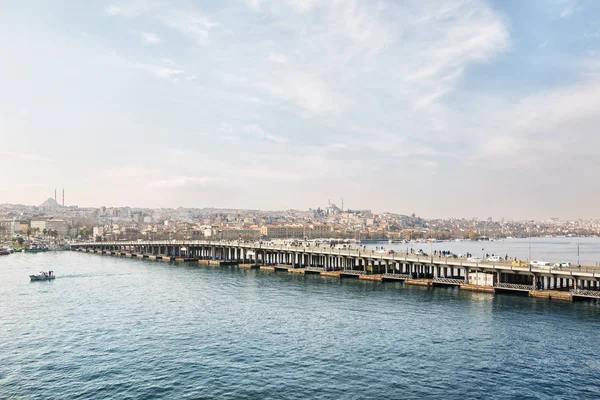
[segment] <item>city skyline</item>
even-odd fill
[[[324,211],[331,207],[341,212],[349,212],[353,213],[366,211],[377,215],[390,214],[402,216],[410,216],[427,220],[473,220],[501,222],[507,221],[518,222],[568,221],[583,220],[587,220],[594,221],[598,218],[580,218],[568,219],[551,216],[546,217],[536,220],[529,218],[522,219],[506,218],[502,216],[498,217],[488,215],[487,217],[460,215],[438,216],[419,215],[413,212],[403,211],[398,212],[387,210],[378,210],[370,208],[360,208],[344,207],[343,197],[338,202],[327,199],[326,203],[317,202],[313,205],[306,208],[287,208],[275,209],[253,208],[226,207],[216,206],[196,206],[188,207],[180,206],[146,207],[133,204],[114,205],[114,204],[93,205],[64,204],[64,187],[62,190],[62,199],[58,199],[56,192],[54,196],[49,197],[43,202],[39,204],[11,203],[0,203],[0,212],[7,206],[48,209],[48,205],[56,211],[72,209],[74,207],[81,210],[108,209],[155,210],[175,210],[179,209],[198,210],[212,210],[226,212],[234,211],[245,212],[277,213],[294,212],[303,212],[320,210]]]
[[[338,205],[343,196],[347,208],[420,215],[427,218],[470,217],[523,220],[600,218],[594,199],[600,194],[600,185],[590,178],[598,169],[595,157],[600,144],[595,128],[600,122],[596,109],[600,101],[600,26],[594,19],[600,4],[591,0],[434,2],[430,1],[286,1],[250,0],[227,3],[213,2],[131,0],[92,2],[73,7],[62,1],[50,3],[3,2],[0,10],[6,21],[0,27],[6,63],[0,66],[0,163],[6,182],[0,189],[0,203],[40,205],[57,188],[67,190],[66,205],[101,206],[224,208],[271,210],[316,208],[329,198]]]

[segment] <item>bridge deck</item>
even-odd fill
[[[264,270],[293,272],[300,274],[318,274],[331,277],[351,277],[374,281],[404,281],[409,285],[431,286],[438,285],[454,285],[466,290],[477,290],[487,292],[500,291],[535,292],[534,297],[557,298],[600,298],[598,287],[600,280],[600,269],[592,267],[580,268],[539,268],[512,264],[508,262],[495,263],[481,262],[469,262],[464,259],[426,256],[411,254],[384,253],[361,249],[338,249],[318,247],[298,247],[266,245],[260,242],[248,243],[236,242],[184,241],[146,241],[144,242],[103,242],[73,243],[70,249],[90,253],[168,261],[197,261],[199,265],[215,266],[234,265],[240,263],[240,268],[260,268]],[[571,295],[556,290],[546,291],[534,290],[533,285],[499,283],[493,287],[466,284],[462,277],[453,278],[413,279],[409,273],[393,273],[395,271],[404,271],[406,267],[410,273],[418,272],[420,276],[445,275],[461,275],[474,272],[494,273],[500,279],[500,273],[535,276],[539,278],[554,278],[554,286],[560,278],[573,280],[580,279],[583,283],[578,282],[578,286],[587,288]],[[302,265],[314,261],[307,255],[331,257],[328,265],[354,265],[354,269],[327,270],[320,265]],[[275,256],[270,259],[284,259],[291,260],[300,264],[263,264],[270,258],[265,255]],[[246,261],[225,259],[233,255],[243,257]],[[558,282],[563,286],[574,286],[572,282]],[[367,266],[372,269],[375,274],[366,273]],[[380,274],[384,269],[392,273]],[[168,255],[158,254],[162,252],[173,253]],[[428,269],[432,267],[441,268],[436,270]],[[545,286],[550,281],[544,281]]]
[[[393,263],[414,263],[422,265],[433,265],[445,267],[459,267],[482,271],[495,271],[519,273],[535,273],[547,276],[551,275],[568,277],[575,276],[595,279],[600,277],[600,266],[586,266],[579,268],[559,268],[520,266],[513,266],[511,261],[491,262],[470,262],[465,258],[460,258],[436,256],[426,256],[409,253],[384,253],[368,249],[339,249],[320,247],[307,247],[276,245],[270,245],[259,242],[252,242],[246,243],[234,241],[204,241],[198,240],[170,241],[152,241],[130,242],[125,241],[113,242],[90,242],[72,243],[70,247],[75,248],[97,249],[101,251],[105,247],[113,246],[124,249],[145,246],[201,247],[232,248],[243,249],[254,252],[263,250],[281,253],[310,254],[317,255],[361,258],[375,261]]]

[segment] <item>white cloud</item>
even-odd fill
[[[197,177],[183,176],[176,177],[155,181],[147,184],[147,189],[170,189],[190,187],[197,186],[204,186],[215,183],[221,181],[217,178],[213,177]]]
[[[494,114],[499,115],[497,119],[488,118],[486,124],[481,126],[478,135],[470,138],[477,143],[474,154],[470,156],[470,161],[488,165],[496,164],[497,168],[503,168],[507,165],[526,165],[541,168],[559,167],[564,165],[565,156],[584,158],[597,154],[600,150],[600,138],[597,134],[597,128],[600,124],[600,116],[597,112],[597,104],[600,104],[600,81],[588,81],[534,94],[524,98],[516,104],[490,110]],[[500,163],[489,161],[501,159]]]
[[[235,173],[236,176],[248,179],[249,178],[258,181],[287,182],[295,182],[305,180],[307,179],[306,175],[299,171],[290,171],[287,167],[279,168],[269,168],[268,166],[260,165],[253,166],[247,166],[238,169]]]
[[[414,102],[413,110],[417,110],[428,106],[443,96],[448,92],[448,88],[442,88],[435,92],[428,94],[416,99],[415,104]]]
[[[271,53],[268,58],[268,60],[274,63],[279,64],[287,64],[288,62],[288,60],[286,56],[282,54],[278,53]]]
[[[164,151],[152,174],[142,168],[115,171],[111,179],[129,175],[145,195],[137,197],[129,183],[114,183],[127,199],[146,201],[145,187],[185,187],[192,184],[200,194],[205,177],[221,177],[236,182],[241,189],[254,189],[257,181],[265,191],[280,192],[287,182],[303,182],[320,192],[335,190],[369,198],[368,193],[401,175],[418,182],[420,173],[456,178],[457,183],[469,182],[460,174],[464,159],[471,163],[469,171],[489,172],[508,177],[510,166],[527,167],[528,172],[540,169],[573,171],[577,167],[558,161],[571,155],[591,170],[600,144],[595,132],[600,76],[600,57],[592,51],[582,60],[581,47],[593,49],[593,43],[569,24],[557,33],[545,21],[575,15],[583,2],[552,0],[546,10],[553,18],[536,19],[545,37],[518,37],[535,45],[526,55],[520,47],[511,48],[510,26],[521,21],[512,19],[513,8],[499,12],[486,0],[304,0],[244,0],[228,3],[113,1],[103,14],[116,16],[110,35],[96,28],[98,7],[89,7],[89,26],[94,35],[61,38],[60,25],[51,36],[21,21],[10,29],[31,29],[31,41],[17,39],[5,46],[8,72],[0,82],[0,108],[7,104],[26,105],[35,119],[0,114],[0,131],[10,133],[8,149],[19,149],[17,142],[48,143],[46,136],[63,134],[89,148],[92,138],[105,133],[125,144],[90,161],[117,164],[124,159],[146,163],[142,155],[130,160],[125,153],[133,144],[141,155],[175,145],[186,146],[187,153]],[[143,48],[117,38],[133,34],[152,46],[168,40],[168,45]],[[579,27],[587,26],[589,38],[597,36],[589,16],[581,14]],[[34,158],[5,152],[0,157],[7,164]],[[540,64],[538,56],[544,56],[546,72],[532,79],[527,75]],[[571,49],[553,45],[564,33],[570,37]],[[27,59],[21,49],[34,42],[42,44]],[[276,196],[254,196],[256,204],[274,204]],[[69,171],[84,182],[86,166]],[[43,106],[52,102],[45,93],[59,93],[50,110]],[[78,135],[87,126],[95,128],[94,135]],[[501,54],[503,60],[492,68],[481,64],[492,63]],[[36,58],[45,57],[44,68],[36,67]],[[386,200],[370,198],[375,209]],[[50,145],[47,154],[59,154],[61,150]],[[107,97],[115,100],[115,107],[105,106]],[[62,92],[58,83],[73,80]],[[523,173],[512,175],[515,181],[525,179]],[[527,69],[510,67],[526,61]],[[312,205],[306,194],[300,205]],[[352,190],[352,182],[366,189]],[[69,88],[82,88],[74,95]]]
[[[163,39],[157,35],[151,32],[147,32],[141,31],[143,32],[134,32],[134,34],[140,38],[143,42],[144,44],[149,45],[157,45],[163,43]]]
[[[358,0],[338,1],[265,1],[260,2],[261,11],[269,12],[277,21],[278,26],[284,26],[284,39],[269,50],[265,57],[268,64],[260,67],[269,73],[254,72],[256,79],[239,81],[240,86],[252,84],[267,91],[273,98],[295,106],[304,118],[340,116],[365,106],[364,90],[376,85],[384,85],[389,91],[389,100],[409,109],[433,109],[444,100],[445,95],[452,93],[469,66],[475,63],[489,62],[496,55],[506,50],[509,45],[509,34],[503,19],[482,1],[450,2],[440,6],[436,0],[414,0],[397,4],[393,2],[372,3]],[[284,56],[274,48],[289,48]]]
[[[11,151],[0,151],[0,156],[3,157],[10,158],[15,160],[36,162],[49,163],[56,162],[52,159],[41,155],[31,153],[27,153]]]
[[[567,0],[562,3],[565,3],[564,7],[561,12],[560,15],[561,18],[566,18],[577,12],[581,11],[582,7],[578,5],[578,4],[577,0]]]
[[[184,77],[187,71],[180,65],[168,59],[163,59],[154,63],[140,63],[131,61],[113,49],[109,49],[102,52],[98,52],[89,60],[93,63],[128,69],[142,70],[156,77],[163,79],[167,79],[175,82],[180,77]]]
[[[289,2],[290,4],[296,12],[303,14],[311,12],[314,9],[326,3],[322,0],[293,0]]]
[[[161,66],[149,65],[139,65],[143,68],[147,70],[156,76],[165,79],[171,79],[177,76],[185,73],[185,71],[181,69],[174,68]]]
[[[419,166],[419,167],[427,169],[436,169],[439,165],[438,161],[432,160],[417,159],[413,161]]]
[[[219,25],[211,21],[209,17],[197,11],[193,11],[177,9],[170,7],[165,7],[170,4],[162,1],[140,0],[130,0],[121,4],[108,6],[105,11],[108,15],[135,18],[147,15],[151,15],[167,27],[175,30],[188,37],[199,45],[206,45],[209,41],[209,34],[212,29]],[[146,44],[154,45],[162,43],[164,41],[155,34],[148,32],[139,32],[138,35]],[[161,12],[154,12],[160,8]]]
[[[244,128],[245,132],[252,135],[256,138],[274,142],[274,143],[283,144],[288,142],[288,139],[284,137],[271,134],[264,131],[263,129],[256,125],[249,125]]]
[[[497,54],[506,50],[509,44],[509,34],[503,21],[490,9],[479,1],[457,2],[445,8],[425,13],[423,9],[418,9],[419,14],[424,13],[422,17],[408,23],[411,31],[416,31],[414,40],[406,42],[411,54],[410,61],[402,62],[400,70],[405,73],[404,83],[413,91],[419,93],[417,102],[414,103],[417,108],[431,103],[443,94],[453,90],[456,84],[463,75],[470,64],[488,61]]]
[[[160,7],[164,6],[166,4],[164,1],[150,0],[125,0],[117,4],[113,4],[106,7],[105,12],[111,16],[120,16],[130,18],[138,17]]]
[[[114,167],[107,169],[103,169],[99,172],[98,176],[108,180],[120,179],[139,178],[148,178],[161,172],[156,169],[143,167],[139,166],[131,165],[127,165],[121,166]]]
[[[586,32],[582,35],[586,38],[600,38],[600,31],[595,31],[597,32]]]
[[[110,5],[112,6],[109,6],[105,9],[106,13],[112,16],[114,16],[121,15],[130,17],[140,15],[134,10],[128,9],[124,7],[115,5]]]
[[[199,45],[207,45],[209,42],[209,34],[211,30],[218,26],[218,23],[212,22],[209,17],[198,12],[188,11],[173,10],[162,16],[157,17],[163,24],[183,34]]]
[[[245,0],[247,5],[252,9],[256,11],[260,10],[260,0]]]
[[[300,182],[313,182],[317,180],[325,180],[331,184],[343,178],[354,176],[360,171],[368,171],[376,162],[366,165],[354,161],[347,155],[341,158],[335,157],[330,149],[313,146],[306,146],[298,145],[283,153],[277,152],[265,154],[256,154],[252,159],[245,161],[243,165],[232,166],[228,173],[235,177],[242,177],[249,180],[281,183],[286,184]]]
[[[325,79],[299,71],[288,71],[290,72],[274,73],[267,80],[258,83],[258,86],[266,90],[275,98],[293,103],[299,107],[304,117],[310,117],[322,115],[337,115],[341,113],[343,109],[345,101],[334,91]]]

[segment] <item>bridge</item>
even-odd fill
[[[492,292],[511,291],[532,293],[538,291],[550,294],[544,297],[560,299],[585,298],[600,298],[600,267],[572,268],[554,268],[525,265],[515,266],[511,261],[491,262],[471,262],[464,258],[377,251],[371,249],[355,248],[342,249],[330,247],[277,245],[266,242],[183,240],[154,240],[156,241],[75,242],[71,244],[71,250],[166,261],[190,261],[205,265],[237,265],[276,270],[295,270],[299,273],[307,273],[381,281],[403,281],[407,284],[430,286],[457,286],[462,289]]]

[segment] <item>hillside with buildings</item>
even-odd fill
[[[376,214],[370,210],[359,210],[343,209],[330,202],[326,207],[306,210],[289,210],[273,211],[207,208],[166,208],[154,209],[130,207],[90,207],[64,206],[51,197],[38,206],[0,204],[0,238],[7,239],[29,235],[49,236],[59,240],[87,239],[100,240],[133,240],[142,238],[153,239],[197,239],[230,240],[343,238],[360,240],[375,239],[379,240],[456,239],[478,239],[533,236],[596,235],[600,234],[600,222],[593,220],[561,221],[557,219],[542,221],[501,221],[458,218],[438,219],[427,219],[412,215],[405,215],[385,212]]]

